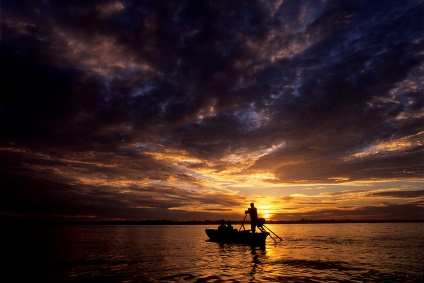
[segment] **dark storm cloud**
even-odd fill
[[[9,61],[5,68],[12,71],[6,81],[7,94],[6,115],[16,114],[15,107],[22,111],[22,125],[51,132],[50,124],[36,121],[34,125],[26,125],[30,117],[52,120],[57,116],[67,118],[72,130],[66,138],[75,139],[79,137],[81,124],[69,120],[84,110],[92,115],[82,119],[98,129],[104,125],[127,123],[139,129],[145,129],[149,123],[166,124],[165,128],[173,138],[183,130],[183,135],[177,137],[185,146],[193,140],[202,140],[211,129],[213,136],[241,143],[248,133],[243,130],[255,129],[251,111],[263,112],[270,121],[254,135],[271,135],[272,139],[297,140],[305,135],[314,139],[317,147],[324,143],[333,147],[338,145],[345,151],[347,142],[353,147],[391,136],[398,125],[391,126],[386,123],[408,107],[399,103],[408,95],[401,93],[398,101],[391,101],[380,107],[369,106],[374,99],[385,96],[415,68],[422,63],[421,5],[413,2],[401,5],[397,2],[335,2],[325,5],[289,1],[280,6],[271,7],[260,2],[216,2],[194,1],[167,3],[155,1],[121,2],[75,1],[67,5],[32,3],[26,8],[7,3],[4,8],[3,54]],[[140,69],[127,70],[119,78],[119,66],[106,66],[102,77],[85,78],[90,63],[57,61],[66,51],[66,35],[88,44],[101,44],[102,37],[108,38],[137,64],[145,64],[155,71],[143,73]],[[196,123],[196,114],[214,100],[217,116],[207,118],[200,126]],[[91,57],[74,60],[109,60],[101,57],[108,54],[91,54],[87,51],[78,55]],[[276,55],[296,42],[303,47],[293,49],[293,54]],[[360,131],[346,141],[345,134],[353,131],[354,127],[361,127]],[[411,103],[419,106],[420,96],[411,96]],[[30,111],[21,108],[24,101],[31,105]],[[411,124],[407,134],[416,133],[417,129]],[[54,37],[62,29],[63,38]],[[208,149],[209,145],[197,143],[200,147]],[[329,135],[337,135],[336,140]]]
[[[232,166],[222,160],[235,154],[246,173],[268,172],[276,177],[267,181],[275,183],[296,183],[419,178],[423,176],[423,98],[424,4],[420,1],[192,1],[69,1],[63,4],[52,1],[6,1],[2,3],[1,32],[2,83],[0,87],[0,125],[2,149],[11,168],[24,169],[31,183],[32,175],[45,174],[57,183],[87,185],[91,173],[95,182],[88,185],[102,187],[100,182],[147,181],[184,183],[204,190],[207,180],[194,170],[224,171]],[[198,160],[188,162],[174,161],[183,156]],[[3,176],[14,174],[8,170]],[[168,157],[178,152],[178,157]]]

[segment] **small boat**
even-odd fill
[[[223,231],[220,231],[216,229],[206,229],[205,231],[211,241],[215,242],[224,243],[233,243],[246,245],[259,246],[265,246],[266,237],[270,234],[266,231],[262,231],[258,233],[253,233],[249,230],[245,230],[241,231],[235,229]]]

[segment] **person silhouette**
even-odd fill
[[[227,228],[225,225],[225,222],[223,218],[221,221],[221,223],[219,227],[218,226],[218,231],[224,232]]]
[[[227,221],[227,229],[230,231],[234,230],[233,229],[233,225],[232,227],[231,221]]]
[[[254,203],[251,203],[250,206],[251,206],[247,211],[246,209],[245,214],[249,214],[250,215],[251,223],[251,229],[252,233],[255,233],[255,231],[258,219],[257,210],[255,206],[254,208]]]

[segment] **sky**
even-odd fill
[[[261,217],[277,220],[322,219],[424,219],[424,97],[424,4],[423,0],[397,1],[326,0],[226,1],[134,1],[124,0],[96,1],[6,0],[1,3],[0,55],[1,59],[0,114],[0,216],[42,219],[131,219],[208,220],[222,219],[242,220],[250,203],[254,202]]]

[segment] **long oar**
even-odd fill
[[[278,238],[282,241],[283,239],[276,234],[270,229],[266,226],[264,225],[263,225],[265,228]]]
[[[246,213],[245,216],[239,229],[240,232],[241,230],[242,226],[243,227],[245,231],[244,223],[247,215]]]
[[[259,230],[263,233],[268,233],[269,236],[276,244],[277,242],[271,234],[271,233],[270,233],[265,230],[267,229],[271,232],[272,232],[272,234],[276,234],[274,233],[270,230],[263,224],[259,226],[258,225]]]
[[[273,238],[271,234],[269,234],[270,238],[276,243],[278,242],[274,239],[274,236]]]

